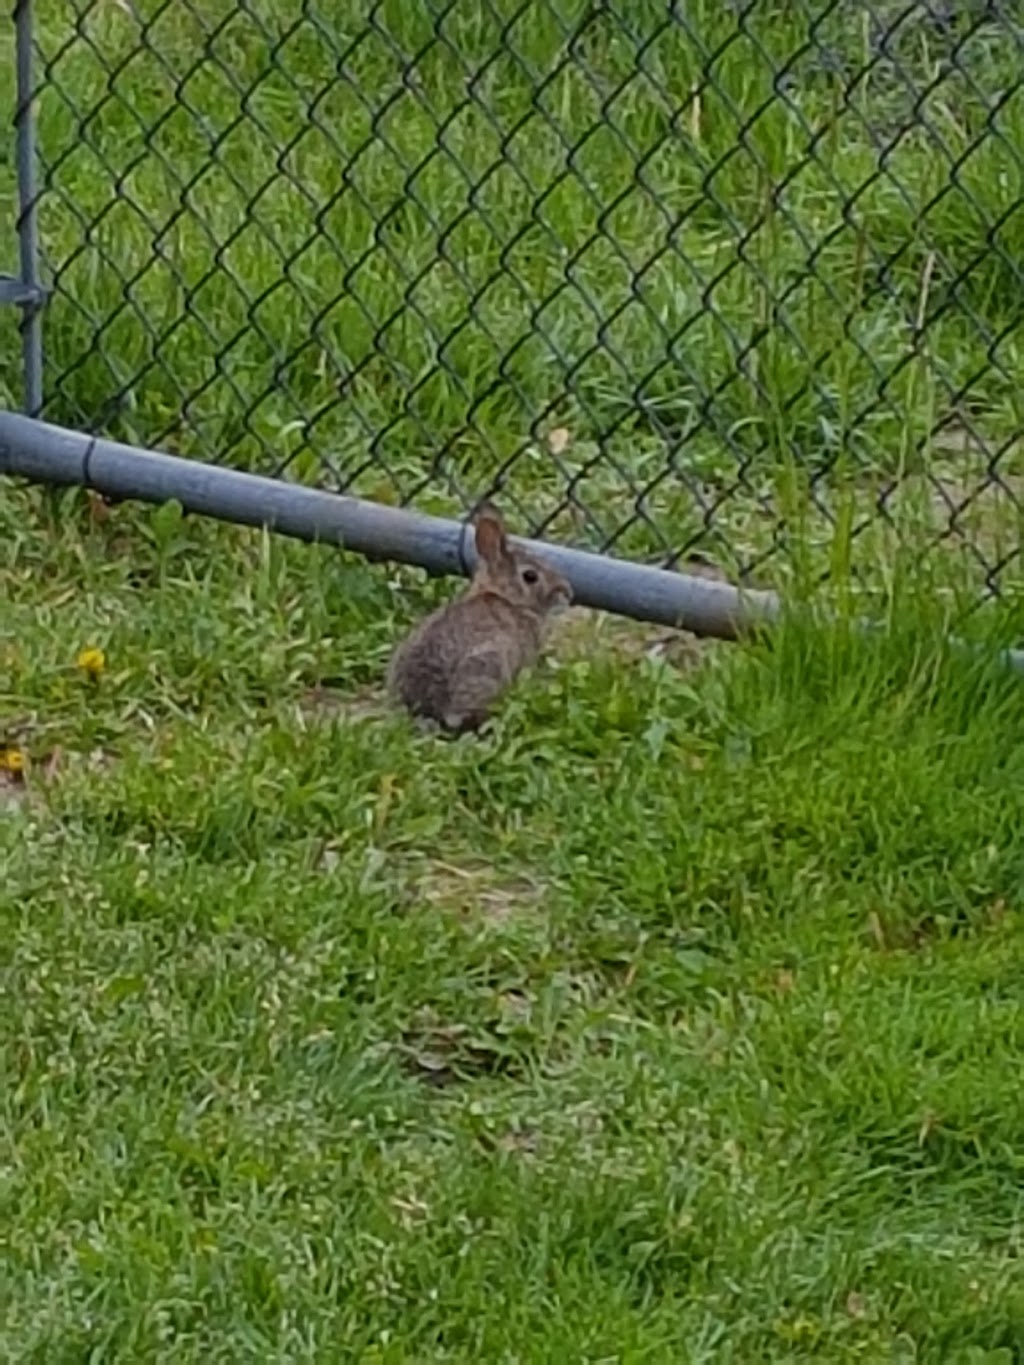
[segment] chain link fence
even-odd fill
[[[1021,327],[1024,309],[1024,7],[1017,3],[886,0],[677,0],[76,0],[39,10],[34,27],[46,364],[44,417],[67,426],[382,501],[459,515],[485,494],[498,496],[522,531],[670,567],[707,559],[738,580],[780,580],[792,571],[876,573],[906,546],[993,592],[1016,574],[1021,524]]]

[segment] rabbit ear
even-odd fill
[[[508,546],[504,524],[500,515],[491,504],[485,503],[477,510],[474,519],[476,549],[479,556],[487,565],[494,566],[508,558]]]

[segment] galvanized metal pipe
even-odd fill
[[[306,541],[335,543],[370,558],[417,565],[433,574],[469,573],[475,561],[471,533],[460,523],[165,454],[150,452],[0,411],[0,473],[44,483],[83,486],[110,497],[158,503],[176,499],[185,510],[230,522],[263,527]],[[740,591],[730,585],[547,543],[521,540],[565,574],[580,605],[692,631],[700,636],[730,639],[778,616],[781,604],[773,593]]]

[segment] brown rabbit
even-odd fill
[[[477,728],[487,717],[493,703],[523,669],[536,661],[542,646],[546,617],[572,601],[570,585],[552,568],[534,556],[509,544],[501,516],[487,503],[473,517],[478,563],[468,591],[426,618],[397,648],[389,668],[389,686],[395,696],[412,714],[435,721],[454,732]]]

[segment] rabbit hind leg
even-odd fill
[[[462,661],[457,678],[453,680],[443,718],[444,726],[455,733],[463,733],[480,728],[489,717],[492,704],[504,689],[508,680],[508,664],[504,651],[492,648],[478,650]]]

